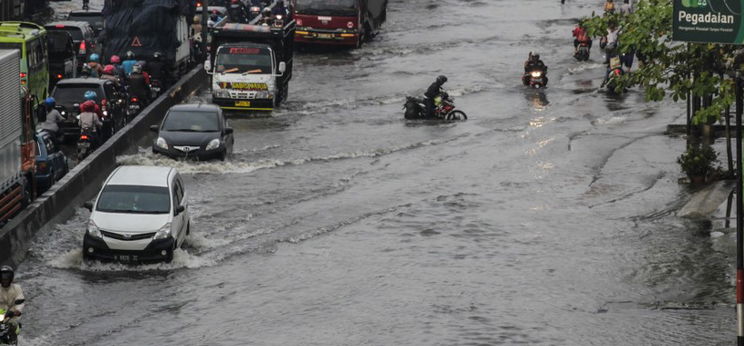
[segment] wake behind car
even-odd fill
[[[209,104],[184,104],[171,107],[167,113],[161,125],[152,125],[151,130],[159,134],[153,144],[153,152],[165,155],[174,158],[192,158],[198,160],[207,160],[217,158],[224,160],[232,153],[234,140],[233,135],[233,129],[229,127],[221,109],[217,106]]]
[[[159,261],[171,262],[175,250],[183,245],[190,230],[190,219],[188,210],[187,195],[182,179],[175,168],[146,166],[121,166],[114,170],[106,180],[94,203],[86,203],[85,207],[91,210],[88,227],[83,240],[83,257],[87,260],[95,259],[128,263],[137,263]]]

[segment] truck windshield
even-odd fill
[[[271,54],[269,50],[265,48],[231,47],[220,47],[216,61],[216,72],[221,73],[263,74],[267,74],[272,72],[272,63]]]
[[[357,0],[298,0],[296,6],[297,13],[314,15],[343,16],[356,16],[357,12]]]
[[[151,214],[165,214],[170,212],[170,197],[168,187],[146,186],[122,185],[110,185],[105,187],[98,201],[96,210],[101,212],[120,213]]]

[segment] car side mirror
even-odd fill
[[[278,70],[280,75],[283,75],[286,71],[286,62],[283,61],[279,63]]]
[[[185,206],[181,205],[175,209],[174,215],[176,216],[180,214],[185,211]]]
[[[227,135],[232,134],[234,133],[234,129],[229,127],[228,127],[224,129],[224,133]]]
[[[90,211],[92,212],[93,206],[92,202],[86,202],[83,204],[83,208],[84,207]]]
[[[150,127],[150,131],[157,133],[159,132],[159,125],[155,124],[156,125],[151,125]]]

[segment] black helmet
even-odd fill
[[[536,61],[540,60],[540,54],[533,54],[533,60]]]
[[[155,61],[159,61],[162,55],[162,53],[160,52],[156,52],[153,54],[153,58]]]
[[[12,267],[5,265],[1,267],[0,268],[0,284],[4,287],[8,288],[13,281],[14,277],[14,271]]]
[[[436,82],[440,84],[444,84],[448,80],[446,76],[442,75],[441,75],[437,77]]]
[[[267,7],[265,7],[262,12],[263,15],[266,16],[271,16],[272,11],[271,8]]]

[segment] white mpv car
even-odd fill
[[[107,179],[93,204],[86,203],[86,207],[92,211],[83,242],[83,255],[86,260],[94,259],[132,263],[160,261],[170,262],[173,258],[174,250],[183,245],[186,237],[190,231],[190,220],[188,211],[187,196],[183,182],[176,169],[168,167],[134,166],[121,166],[114,170]]]

